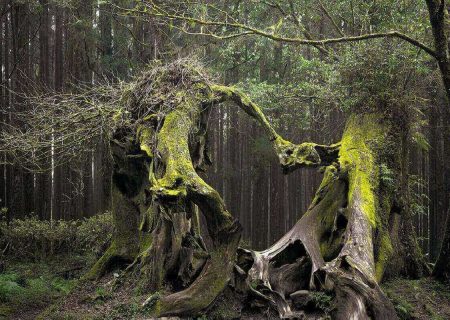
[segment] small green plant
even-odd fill
[[[258,280],[252,280],[250,283],[250,287],[255,290],[256,290],[257,286],[258,286],[259,282]]]
[[[394,178],[394,171],[390,169],[387,165],[383,163],[380,167],[380,177],[381,181],[385,186],[390,187],[394,186],[395,181]]]
[[[324,311],[325,314],[329,314],[332,310],[334,308],[333,305],[333,296],[324,292],[318,291],[314,291],[311,293],[311,297],[313,304],[314,302],[315,307],[323,311]]]
[[[108,300],[111,296],[110,292],[108,292],[108,290],[103,287],[97,287],[94,295],[92,298],[92,300],[98,303]]]
[[[405,300],[397,299],[395,303],[394,302],[394,307],[400,319],[405,320],[411,319],[414,308],[413,307],[410,303]]]
[[[136,302],[131,302],[133,303],[128,303],[120,304],[114,307],[110,314],[108,315],[108,319],[132,319],[139,313],[140,309],[140,305]]]

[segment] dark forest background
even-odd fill
[[[348,108],[369,104],[368,97],[387,95],[392,103],[407,103],[417,109],[416,130],[411,134],[410,169],[411,205],[421,246],[432,262],[436,259],[443,234],[450,195],[449,141],[445,139],[449,124],[437,69],[433,61],[418,49],[394,39],[384,39],[338,46],[331,49],[291,46],[261,38],[238,38],[226,41],[200,36],[190,36],[178,28],[142,17],[120,14],[114,5],[102,1],[0,0],[0,84],[0,124],[20,126],[20,118],[16,115],[27,105],[22,103],[23,97],[38,92],[75,92],[81,88],[107,82],[125,81],[155,60],[169,60],[181,57],[197,57],[225,84],[236,84],[259,101],[279,132],[293,142],[310,141],[329,144],[339,140]],[[237,108],[227,106],[215,110],[210,120],[210,136],[213,164],[205,174],[206,178],[222,195],[230,211],[239,218],[244,228],[244,240],[257,249],[267,247],[288,230],[307,208],[320,179],[320,174],[312,169],[299,170],[288,176],[283,175],[260,128]],[[91,151],[79,156],[79,160],[56,166],[51,156],[46,160],[51,169],[44,172],[30,172],[0,151],[0,206],[7,220],[33,215],[45,220],[78,219],[106,211],[110,208],[110,162],[108,150],[100,141],[93,141]],[[324,38],[342,35],[357,35],[367,31],[395,28],[414,34],[427,43],[431,42],[425,5],[422,1],[376,1],[353,5],[353,1],[328,2],[302,1],[294,2],[302,11],[302,34]],[[279,19],[284,15],[279,8],[264,1],[220,1],[210,1],[249,24],[265,21],[274,28],[295,28],[295,22]],[[117,0],[112,3],[129,8],[135,5],[135,1]],[[338,61],[333,53],[338,51],[340,57]],[[341,10],[344,5],[353,10]]]

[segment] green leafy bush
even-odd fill
[[[5,259],[13,259],[37,261],[58,254],[81,254],[92,253],[99,256],[107,247],[111,240],[111,235],[113,230],[112,217],[109,212],[97,215],[87,219],[67,221],[62,220],[52,221],[48,221],[40,220],[35,216],[28,217],[23,219],[14,219],[8,224],[4,221],[0,221],[0,254],[3,254]]]
[[[112,213],[108,212],[103,214],[96,215],[88,219],[82,220],[84,221],[78,225],[77,234],[77,246],[78,252],[83,253],[93,253],[97,256],[101,256],[108,247],[112,239],[113,227]]]

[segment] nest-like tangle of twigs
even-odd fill
[[[122,105],[126,111],[131,113],[133,119],[139,120],[152,113],[162,112],[166,113],[177,105],[182,97],[181,92],[188,93],[195,90],[194,88],[196,83],[210,83],[211,79],[207,75],[202,65],[195,60],[181,59],[168,64],[164,64],[156,62],[137,76],[130,82],[122,86],[121,91],[120,89]]]
[[[141,72],[129,81],[104,82],[94,86],[78,86],[70,93],[36,93],[31,94],[13,93],[17,101],[15,108],[7,111],[13,120],[2,124],[4,128],[0,134],[0,152],[7,152],[7,163],[15,163],[33,171],[45,171],[55,166],[82,156],[87,151],[92,151],[98,144],[106,142],[117,128],[128,128],[132,130],[147,116],[153,114],[165,114],[175,107],[186,94],[195,94],[195,83],[210,83],[211,79],[201,64],[194,59],[180,59],[167,64],[156,61],[150,64]]]

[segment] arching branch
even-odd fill
[[[435,51],[420,41],[398,31],[392,31],[372,33],[355,36],[345,36],[336,38],[320,39],[308,39],[293,37],[286,37],[269,31],[265,31],[239,22],[217,21],[204,19],[171,13],[163,9],[152,1],[142,3],[134,8],[128,8],[116,7],[128,15],[134,14],[166,19],[174,21],[179,21],[206,26],[224,27],[243,31],[240,33],[233,33],[232,36],[213,33],[207,33],[201,32],[195,34],[209,36],[219,39],[235,38],[239,36],[256,35],[261,36],[276,41],[300,45],[322,46],[341,43],[362,41],[381,38],[397,38],[405,41],[423,50],[431,56],[437,59],[437,55]]]
[[[210,88],[217,96],[217,102],[232,101],[260,124],[263,128],[268,136],[277,155],[284,172],[287,173],[301,167],[310,167],[327,166],[334,162],[337,158],[339,150],[339,144],[334,144],[329,146],[306,142],[299,144],[295,144],[282,138],[270,124],[258,105],[238,89],[231,87],[216,85],[211,85]]]

